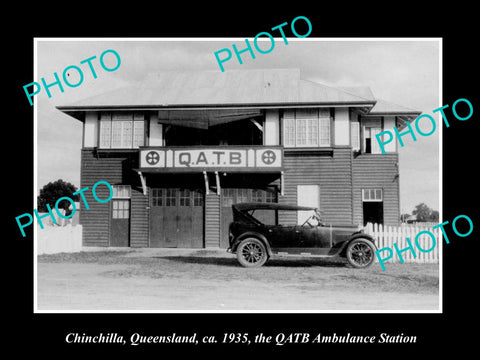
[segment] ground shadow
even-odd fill
[[[347,266],[345,262],[337,259],[336,260],[328,259],[305,259],[301,258],[295,259],[289,259],[275,258],[273,259],[269,259],[264,266],[267,267],[312,267],[316,266],[321,267],[345,267]],[[235,257],[230,258],[212,257],[184,256],[166,256],[162,257],[153,257],[160,259],[166,259],[172,261],[183,263],[193,264],[216,265],[239,267],[241,266]]]
[[[192,264],[217,265],[234,266],[239,265],[235,258],[230,259],[228,258],[204,257],[188,256],[163,256],[159,257],[153,257],[159,259],[164,259],[176,262]]]
[[[276,266],[283,267],[345,267],[347,266],[345,262],[340,260],[329,259],[319,258],[308,259],[300,258],[297,259],[293,258],[283,259],[285,258],[274,258],[276,259],[271,259],[264,265],[270,267]]]

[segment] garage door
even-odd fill
[[[198,190],[171,188],[153,188],[150,193],[150,247],[203,248],[204,218],[204,196],[202,192]]]

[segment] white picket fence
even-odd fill
[[[78,252],[82,250],[82,225],[73,226],[70,224],[66,226],[45,226],[43,230],[37,225],[37,255],[46,254],[51,254],[64,252],[69,253],[74,252]]]
[[[365,232],[376,238],[376,244],[379,250],[385,247],[389,247],[393,250],[394,254],[388,262],[401,262],[394,247],[395,242],[399,250],[405,249],[408,245],[406,238],[408,237],[415,250],[416,259],[410,250],[400,253],[405,262],[424,263],[438,263],[440,258],[440,249],[443,240],[440,228],[432,229],[436,223],[403,224],[399,226],[384,226],[380,224],[376,224],[368,223],[365,227]],[[436,242],[435,247],[430,252],[423,252],[418,249],[415,243],[415,239],[418,233],[424,230],[427,230],[434,234]],[[428,250],[432,248],[433,244],[433,239],[427,234],[421,234],[418,239],[418,245],[424,250]],[[380,251],[379,256],[387,256],[387,253],[383,254]]]

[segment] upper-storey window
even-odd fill
[[[283,116],[283,143],[285,147],[326,147],[330,146],[330,109],[294,109],[290,110],[285,110]]]
[[[139,146],[143,146],[145,141],[145,122],[143,113],[121,112],[105,112],[101,114],[100,123],[100,135],[99,148],[125,149],[138,148]]]

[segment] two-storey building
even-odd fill
[[[179,247],[228,247],[228,225],[232,218],[231,207],[232,203],[256,201],[318,206],[323,213],[326,221],[333,224],[373,222],[398,225],[400,219],[399,176],[397,145],[393,142],[386,146],[386,154],[381,153],[375,135],[394,126],[402,129],[407,121],[413,121],[421,112],[374,98],[369,88],[336,88],[302,79],[298,70],[277,69],[273,70],[256,70],[189,72],[168,72],[149,75],[141,82],[85,100],[57,108],[83,122],[83,145],[81,153],[81,189],[103,179],[113,185],[114,195],[110,202],[103,204],[94,201],[90,192],[85,192],[90,209],[81,213],[84,246]],[[297,223],[302,218],[279,214],[283,223]]]

